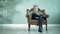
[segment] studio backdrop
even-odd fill
[[[59,5],[60,1],[60,0],[0,0],[0,24],[27,24],[28,22],[27,23],[26,13],[26,9],[30,9],[35,5],[37,5],[42,11],[44,9],[47,14],[49,14],[49,18],[46,20],[48,20],[48,24],[60,24],[60,3]]]

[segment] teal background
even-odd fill
[[[60,24],[60,0],[0,0],[0,24],[27,24],[26,11],[26,9],[30,9],[34,6],[32,5],[38,5],[38,6],[42,11],[44,9],[45,10],[48,15],[49,13],[48,24]]]

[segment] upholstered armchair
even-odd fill
[[[30,25],[37,25],[38,27],[38,20],[32,20],[30,14],[29,16],[29,12],[32,10],[27,9],[26,15],[28,22],[28,31],[30,31]],[[42,25],[46,25],[46,32],[47,30],[47,19],[45,20],[43,20]],[[41,10],[40,10],[42,14],[43,12],[43,16],[44,15],[48,18],[49,17],[45,12],[45,10]]]

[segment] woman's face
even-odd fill
[[[38,11],[38,7],[34,7],[34,11]]]

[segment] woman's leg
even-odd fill
[[[42,18],[39,18],[38,22],[39,28],[39,30],[37,31],[42,32]]]
[[[41,15],[33,14],[32,15],[32,19],[36,19],[36,17],[38,17],[37,21],[38,19],[39,30],[37,31],[42,32],[42,20]]]

